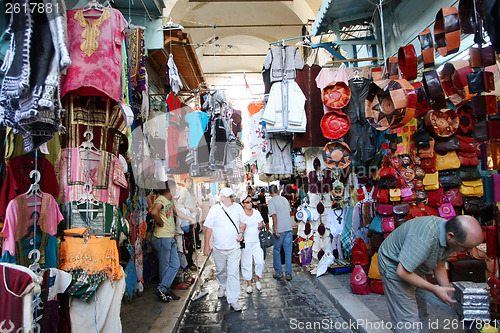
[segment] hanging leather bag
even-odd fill
[[[430,191],[439,189],[439,173],[437,172],[433,172],[435,173],[426,173],[423,180],[425,190]]]
[[[356,239],[353,246],[351,250],[351,260],[353,264],[358,265],[367,265],[369,264],[369,260],[368,251],[366,244],[363,240],[362,238],[357,238],[359,239]]]
[[[436,162],[437,154],[433,154],[435,155],[431,158],[425,158],[421,159],[421,167],[426,173],[433,173],[437,171],[436,168]]]
[[[479,180],[467,181],[463,181],[461,186],[460,187],[460,191],[462,195],[462,196],[469,197],[480,197],[484,195],[483,185],[482,183],[482,179],[477,179]]]
[[[384,216],[386,217],[382,217],[382,225],[381,223],[383,233],[389,233],[395,230],[395,224],[394,217],[390,216]]]
[[[447,170],[458,169],[460,166],[460,161],[455,151],[450,151],[444,155],[436,154],[436,170],[438,171]]]
[[[418,153],[420,157],[420,158],[424,159],[425,158],[433,158],[435,153],[434,147],[435,145],[435,140],[432,138],[430,138],[429,141],[429,146],[424,148],[418,148]]]
[[[460,140],[456,134],[452,136],[447,138],[443,138],[436,140],[434,148],[434,151],[438,153],[443,155],[450,151],[458,151],[460,148]]]
[[[351,287],[353,294],[363,295],[367,295],[370,294],[370,290],[368,282],[368,279],[364,270],[362,266],[358,264],[355,264],[355,267],[351,275],[351,280],[350,278],[351,286]]]
[[[458,187],[462,184],[462,180],[460,178],[460,171],[457,169],[453,170],[439,171],[439,181],[444,189],[454,188]]]

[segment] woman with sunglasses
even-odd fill
[[[252,258],[255,262],[255,273],[256,287],[259,292],[262,288],[260,278],[263,272],[265,263],[263,251],[260,246],[259,235],[259,231],[264,225],[262,217],[258,210],[252,208],[252,196],[248,193],[241,202],[245,213],[245,216],[242,222],[246,225],[244,233],[245,247],[242,251],[241,258],[241,267],[244,280],[247,281],[247,286],[246,291],[249,295],[253,291],[252,284]]]

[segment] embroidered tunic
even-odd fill
[[[82,9],[75,9],[68,11],[68,43],[71,61],[71,65],[68,69],[66,75],[62,76],[61,89],[62,96],[70,92],[85,96],[107,96],[119,102],[121,95],[121,83],[122,55],[121,48],[125,35],[126,22],[123,16],[117,9],[106,8],[101,12],[92,9],[89,13],[102,13],[98,18],[86,17]]]
[[[92,185],[92,193],[97,200],[117,206],[119,205],[120,191],[125,191],[129,188],[121,165],[118,158],[107,152],[101,151],[101,159],[97,162],[97,166],[91,164],[96,161],[90,161],[90,167],[96,166],[89,169],[88,180]],[[67,148],[62,150],[61,155],[57,170],[59,183],[61,186],[61,192],[58,199],[60,203],[80,200],[81,197],[86,194],[85,187],[87,180],[87,164],[84,153],[80,154],[79,148]]]

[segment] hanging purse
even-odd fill
[[[471,73],[467,75],[467,77],[469,88],[469,92],[472,94],[484,92],[490,92],[495,89],[494,77],[492,72],[484,71],[482,69]]]
[[[488,129],[489,139],[492,140],[500,140],[500,120],[496,120],[490,119],[488,122]]]
[[[448,202],[445,201],[447,200],[446,198],[442,200],[446,202],[441,203],[443,204],[438,208],[439,214],[439,216],[445,218],[445,219],[449,219],[457,215],[452,204]]]
[[[385,216],[386,215],[391,215],[393,212],[393,205],[391,204],[379,204],[378,209],[378,213]]]
[[[460,192],[462,196],[469,197],[479,197],[484,195],[483,185],[482,183],[482,179],[477,179],[479,180],[467,181],[463,181],[461,186],[460,187]]]
[[[456,151],[460,149],[460,140],[457,135],[454,135],[448,138],[443,138],[436,140],[434,148],[434,151],[438,153],[443,155],[450,151]]]
[[[390,201],[395,202],[401,201],[401,192],[399,188],[391,188],[390,190],[389,188]]]
[[[387,189],[379,189],[378,193],[377,194],[377,198],[379,202],[384,203],[388,203],[389,201],[389,190]]]
[[[480,95],[472,97],[472,108],[474,116],[490,115],[494,115],[498,113],[497,103],[496,102],[496,96],[492,95]]]
[[[428,205],[432,207],[439,207],[442,205],[443,195],[443,189],[444,188],[440,187],[436,190],[428,191],[427,195]]]
[[[381,215],[379,215],[377,214],[374,218],[369,225],[369,229],[372,231],[376,233],[382,233],[381,224],[382,220],[381,219]]]
[[[446,189],[458,187],[462,184],[462,181],[460,177],[460,172],[459,169],[457,169],[453,170],[439,171],[439,181],[444,189]]]
[[[351,283],[351,287],[353,294],[364,295],[370,294],[370,291],[368,281],[366,274],[361,265],[355,265],[355,267],[351,275],[350,281]]]
[[[450,151],[445,155],[436,154],[436,170],[439,171],[445,170],[458,169],[460,166],[460,161],[455,151]]]
[[[463,201],[462,196],[459,190],[459,188],[452,188],[448,190],[443,192],[443,200],[445,200],[450,203],[454,206],[461,206],[463,205]]]
[[[418,153],[421,159],[427,158],[428,159],[433,157],[435,152],[434,148],[435,144],[435,140],[432,138],[430,138],[429,142],[429,146],[424,148],[418,148]]]
[[[474,152],[458,152],[458,156],[460,163],[461,166],[470,167],[474,167],[479,165],[479,160],[476,153]]]
[[[384,233],[389,233],[395,230],[395,225],[394,218],[391,216],[387,217],[382,217],[382,221],[381,226],[383,234]]]
[[[410,205],[407,203],[400,203],[402,204],[397,204],[393,206],[393,212],[394,214],[403,215],[403,214],[405,215],[409,213],[410,209]]]
[[[426,173],[426,174],[423,179],[424,188],[428,191],[435,190],[439,189],[439,172],[435,172],[433,173]]]
[[[420,149],[421,148],[426,148],[430,147],[430,142],[431,138],[430,136],[430,132],[424,129],[420,130],[420,128],[418,131],[414,133],[414,138],[415,146]]]
[[[413,191],[411,187],[406,187],[401,189],[401,197],[404,202],[405,200],[405,202],[414,200],[414,195]]]
[[[259,239],[261,248],[264,249],[265,249],[274,245],[274,239],[271,232],[265,227],[265,224],[264,227],[260,230],[259,235]]]
[[[433,173],[437,171],[436,168],[436,162],[437,154],[433,154],[435,155],[431,158],[425,158],[421,160],[421,168],[427,173]]]
[[[477,166],[472,167],[462,166],[461,166],[459,170],[460,170],[460,177],[462,181],[469,181],[476,180],[481,178],[481,174]]]
[[[460,145],[459,152],[471,152],[476,153],[476,148],[477,144],[472,137],[462,136],[459,135]]]
[[[489,136],[488,125],[488,121],[484,120],[480,121],[476,121],[473,126],[474,130],[474,137],[475,141],[480,142],[487,141],[491,138]]]

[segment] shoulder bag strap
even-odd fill
[[[235,228],[236,228],[237,232],[238,234],[239,232],[239,230],[236,225],[231,218],[227,212],[223,207],[221,204],[221,206],[222,210],[224,211],[226,215],[232,223]]]

